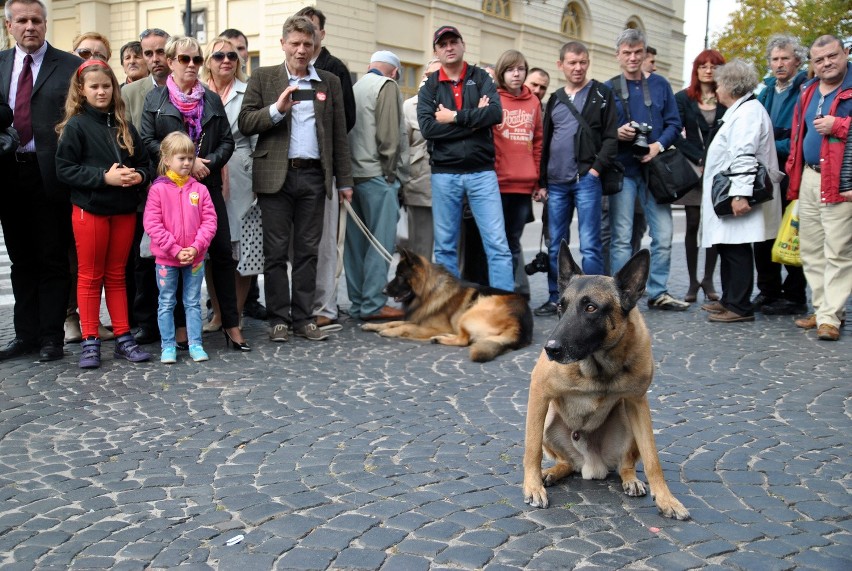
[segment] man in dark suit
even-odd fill
[[[14,316],[15,338],[0,353],[0,361],[39,351],[40,361],[53,361],[63,357],[64,322],[70,285],[68,250],[72,243],[71,212],[68,189],[57,181],[55,162],[57,135],[54,129],[61,119],[70,81],[81,61],[77,56],[56,49],[45,42],[47,20],[45,5],[39,0],[8,0],[5,5],[7,32],[17,42],[13,48],[0,52],[0,98],[14,110],[14,125],[21,137],[21,145],[16,152],[3,157],[0,166],[5,178],[3,200],[0,214],[7,250],[12,263],[11,278],[15,301]]]
[[[316,30],[309,19],[293,16],[285,22],[281,42],[286,61],[279,66],[262,67],[254,71],[248,83],[238,121],[240,130],[247,135],[259,135],[253,158],[253,189],[257,194],[262,213],[265,263],[264,281],[271,341],[288,342],[288,325],[292,324],[295,334],[310,340],[326,339],[328,334],[318,328],[312,314],[317,264],[317,250],[321,235],[325,200],[332,197],[332,180],[335,176],[341,200],[351,200],[353,185],[342,92],[338,78],[332,74],[315,68],[310,63],[316,39]],[[292,274],[293,278],[292,298],[287,270],[288,252],[292,240],[293,244]]]

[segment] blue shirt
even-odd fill
[[[805,135],[803,141],[803,156],[805,164],[816,165],[820,165],[820,149],[822,142],[823,136],[818,133],[814,127],[814,120],[818,114],[823,115],[828,114],[834,100],[839,90],[839,86],[831,92],[823,97],[819,92],[819,87],[815,90],[805,114]]]
[[[575,145],[576,135],[579,129],[579,124],[567,106],[557,99],[552,111],[551,116],[553,127],[547,171],[547,179],[549,183],[562,184],[575,182],[578,172],[578,165]],[[575,94],[572,101],[576,109],[581,113],[585,104],[591,83],[590,82]]]
[[[313,101],[302,101],[293,105],[290,111],[291,119],[290,143],[287,158],[320,159],[320,153],[316,129],[316,120]],[[321,81],[313,65],[308,65],[306,77],[295,77],[285,65],[289,78],[289,86],[295,86],[299,89],[314,89],[310,80]],[[283,120],[286,115],[279,113],[274,102],[269,109],[272,122],[276,124]]]

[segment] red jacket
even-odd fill
[[[493,127],[493,135],[495,150],[495,168],[501,193],[532,194],[538,187],[539,173],[543,139],[541,102],[531,92],[527,86],[523,86],[521,94],[516,96],[502,89],[498,89],[503,115],[503,121]]]
[[[847,71],[843,82],[827,114],[835,117],[830,136],[823,136],[820,151],[821,203],[838,203],[846,201],[839,193],[840,171],[846,142],[852,121],[849,115],[852,110],[852,63],[847,63]],[[804,85],[794,111],[791,139],[791,151],[786,164],[786,171],[789,177],[789,185],[787,196],[789,200],[798,199],[804,165],[803,155],[804,125],[804,114],[819,86],[819,80],[815,78]]]

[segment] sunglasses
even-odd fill
[[[183,65],[187,65],[191,62],[197,66],[201,66],[205,59],[201,56],[190,56],[185,54],[181,54],[174,57],[178,62]]]
[[[74,51],[78,56],[85,60],[91,59],[93,57],[103,61],[107,61],[108,59],[105,55],[99,52],[94,51],[87,48],[80,48]]]
[[[227,58],[228,60],[233,62],[238,60],[239,56],[237,52],[232,51],[228,52],[217,51],[217,52],[212,53],[210,57],[217,62],[222,62]]]
[[[165,55],[165,50],[162,48],[159,49],[155,50],[147,50],[143,51],[143,53],[144,57],[149,58],[153,57],[156,52],[156,55],[161,56]]]

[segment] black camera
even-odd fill
[[[548,272],[549,266],[549,260],[547,252],[539,251],[533,260],[524,266],[525,273],[528,275],[532,275],[541,272]]]
[[[631,121],[630,125],[636,132],[631,148],[633,154],[637,157],[647,155],[650,151],[650,147],[648,139],[652,131],[652,127],[645,123],[638,123],[634,121]]]

